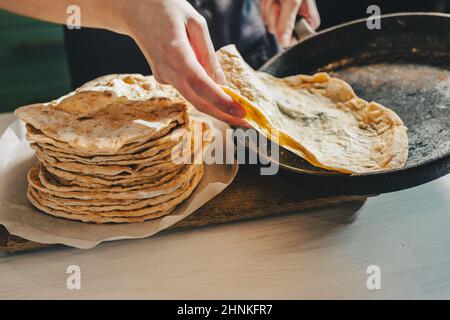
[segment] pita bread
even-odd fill
[[[176,164],[171,161],[162,163],[143,168],[139,171],[132,174],[118,170],[120,173],[115,175],[111,174],[92,174],[80,172],[72,172],[73,174],[78,175],[84,175],[99,178],[104,180],[108,180],[114,182],[120,181],[124,179],[128,180],[131,179],[147,177],[153,177],[169,170],[182,167],[178,164]],[[46,162],[41,160],[41,164],[45,166],[50,173],[52,169],[59,169]],[[58,171],[64,171],[62,168]],[[71,173],[68,170],[67,173]]]
[[[191,179],[185,182],[182,187],[170,193],[148,199],[138,200],[129,204],[113,204],[99,205],[94,202],[97,200],[83,200],[67,198],[61,198],[47,193],[41,192],[35,188],[31,188],[34,197],[37,198],[42,199],[41,203],[46,205],[54,209],[66,211],[73,213],[88,214],[98,214],[106,216],[140,216],[138,215],[153,213],[149,210],[159,211],[166,210],[179,203],[178,201],[182,200],[180,197],[187,191],[203,172],[203,165],[196,165],[195,172]],[[74,205],[74,200],[77,200],[78,205]],[[142,210],[142,211],[131,212],[131,210]]]
[[[75,91],[50,103],[23,107],[16,111],[16,115],[26,122],[27,136],[40,162],[29,170],[27,195],[31,203],[40,210],[54,216],[86,222],[101,223],[123,223],[140,222],[169,214],[178,205],[190,196],[203,177],[203,163],[198,161],[203,157],[204,148],[213,140],[207,124],[202,124],[205,134],[199,146],[195,145],[196,140],[191,133],[197,128],[195,121],[190,124],[188,112],[189,106],[173,87],[158,85],[153,78],[136,75],[111,75],[94,80]]]
[[[203,139],[203,144],[194,146],[194,136],[187,137],[191,139],[191,146],[188,147],[185,140],[174,148],[165,151],[155,156],[147,161],[132,165],[112,165],[97,163],[99,164],[91,164],[77,163],[71,159],[55,158],[35,147],[37,158],[47,167],[53,167],[64,171],[88,175],[100,176],[102,178],[109,176],[114,180],[118,178],[124,178],[153,175],[155,174],[155,169],[162,170],[167,170],[174,166],[178,166],[179,164],[198,163],[200,159],[195,159],[202,155],[207,145],[211,142],[212,138],[211,133],[203,123],[204,132]]]
[[[31,187],[29,187],[27,194],[28,198],[32,205],[43,212],[56,217],[64,218],[70,220],[74,220],[89,223],[105,224],[106,223],[139,223],[143,222],[147,220],[155,219],[169,214],[176,208],[174,207],[166,211],[162,211],[155,213],[138,217],[103,217],[98,215],[76,214],[60,210],[55,210],[50,208],[43,205],[35,198],[31,192]]]
[[[128,176],[139,176],[143,170],[143,175],[145,175],[146,169],[149,169],[151,175],[153,174],[155,167],[159,165],[158,169],[167,169],[179,163],[189,163],[192,153],[188,154],[182,154],[183,149],[178,149],[178,151],[170,150],[166,150],[161,155],[155,156],[155,159],[134,165],[114,165],[104,164],[106,165],[98,164],[99,165],[78,163],[71,160],[54,158],[43,152],[36,150],[36,155],[40,162],[46,163],[47,165],[66,171],[83,174],[92,175],[100,175],[116,177]]]
[[[88,91],[114,91],[119,96],[125,96],[128,100],[137,101],[147,100],[153,98],[167,98],[175,100],[184,100],[181,94],[171,85],[161,85],[155,80],[153,76],[144,76],[140,74],[113,74],[109,75],[103,76],[88,82],[75,91],[77,92]]]
[[[46,170],[44,166],[40,165],[39,168],[39,178],[42,185],[50,191],[52,190],[56,191],[65,192],[79,191],[90,192],[94,190],[96,191],[113,192],[124,192],[128,191],[152,188],[167,182],[175,178],[175,176],[180,174],[188,170],[188,167],[193,165],[186,165],[183,169],[179,171],[175,171],[164,175],[159,178],[147,183],[141,184],[134,184],[127,186],[118,185],[112,186],[97,186],[87,185],[83,186],[75,185],[68,185],[62,184],[58,178],[54,176]]]
[[[230,45],[218,50],[218,57],[227,79],[228,86],[223,89],[246,109],[247,115],[245,120],[265,136],[277,142],[283,147],[295,153],[317,167],[348,173],[360,173],[398,168],[406,163],[408,151],[408,143],[406,128],[401,120],[393,111],[374,102],[368,102],[356,96],[350,85],[339,79],[330,77],[325,72],[310,76],[298,75],[280,79],[265,73],[255,71],[246,64],[234,46]]]
[[[94,189],[90,189],[89,191],[62,191],[50,190],[45,186],[44,186],[39,177],[39,166],[34,166],[29,170],[28,177],[28,181],[30,185],[42,192],[47,193],[64,198],[72,198],[88,200],[101,199],[143,199],[150,198],[169,193],[177,189],[187,180],[191,178],[194,172],[194,166],[187,166],[185,170],[166,183],[142,189],[119,192],[102,191],[98,191]]]
[[[203,167],[195,176],[187,190],[174,201],[171,203],[178,203],[167,210],[156,211],[151,207],[147,210],[141,210],[137,214],[135,210],[130,211],[116,212],[122,215],[116,216],[112,215],[112,213],[102,215],[97,212],[87,212],[83,214],[73,213],[67,211],[54,209],[44,205],[45,201],[38,197],[32,186],[28,188],[27,196],[33,205],[42,211],[54,216],[79,221],[97,223],[132,223],[143,222],[147,220],[154,219],[170,214],[176,207],[180,203],[189,197],[201,180],[203,173]]]
[[[130,143],[148,141],[149,137],[175,123],[179,125],[187,123],[187,106],[184,102],[161,98],[155,98],[144,101],[130,101],[124,97],[119,97],[112,91],[99,92],[91,91],[78,93],[63,100],[57,106],[49,106],[38,104],[19,108],[15,111],[15,115],[41,132],[52,139],[65,142],[74,148],[87,153],[98,154],[115,154],[123,146]]]
[[[100,165],[104,166],[113,165],[125,166],[140,165],[147,166],[153,164],[156,160],[169,159],[171,154],[177,154],[177,150],[181,150],[186,145],[187,141],[183,140],[170,142],[162,145],[156,146],[141,153],[127,156],[119,156],[115,161],[113,156],[105,157],[106,161],[101,161],[100,156],[96,156],[91,158],[86,157],[82,157],[75,155],[57,151],[43,147],[41,145],[34,143],[30,145],[36,152],[39,155],[44,158],[48,157],[47,161],[51,163],[55,161],[67,163],[74,163],[92,165]]]
[[[88,152],[84,152],[73,148],[65,142],[58,141],[46,136],[40,131],[28,124],[26,124],[27,131],[26,136],[29,141],[36,143],[50,150],[64,152],[83,157],[108,157],[108,155],[112,157],[118,157],[122,155],[126,156],[130,154],[140,153],[148,149],[177,139],[178,136],[187,130],[189,130],[187,123],[175,128],[176,123],[172,123],[166,128],[161,130],[150,137],[148,141],[131,143],[125,145],[114,154],[104,154],[101,152],[94,154]]]
[[[124,176],[120,177],[108,176],[95,176],[78,174],[69,172],[55,168],[45,162],[41,162],[41,165],[45,166],[46,170],[59,179],[63,179],[68,184],[83,186],[88,185],[94,187],[114,186],[116,185],[129,186],[141,184],[150,183],[163,176],[180,170],[185,165],[178,165],[167,168],[161,168],[162,165],[154,166],[148,170],[141,171],[139,176]],[[147,173],[147,176],[143,173]]]

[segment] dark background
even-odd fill
[[[381,8],[381,13],[384,14],[399,12],[450,12],[450,0],[347,0],[343,1],[335,0],[317,0],[316,2],[322,19],[322,23],[319,30],[348,21],[360,18],[364,18],[368,16],[366,12],[367,7],[371,5],[377,5]]]
[[[65,30],[66,42],[73,87],[77,87],[90,80],[101,75],[113,73],[140,73],[147,74],[151,73],[147,63],[137,47],[131,39],[113,34],[107,31],[83,29],[78,31]],[[417,12],[421,11],[434,12],[450,12],[450,0],[336,0],[316,0],[322,21],[320,30],[348,21],[369,16],[366,12],[368,5],[379,5],[382,14],[398,12]],[[244,39],[237,46],[247,61],[256,69],[275,53],[270,51],[261,58],[252,60],[250,49],[247,55],[245,45],[248,40]],[[212,35],[216,49],[231,42],[236,43],[241,36],[234,31],[234,42],[230,39],[215,39]],[[243,8],[254,2],[257,9],[257,0],[232,0],[233,7]],[[213,0],[190,0],[198,8],[207,7]],[[233,24],[239,24],[238,19],[231,20],[220,28],[234,28]],[[221,14],[213,18],[211,24],[216,20],[221,18]],[[213,34],[214,25],[209,26]],[[230,0],[215,0],[227,2]],[[234,12],[235,17],[240,12]],[[262,47],[255,50],[265,50]]]
[[[83,28],[79,30],[70,31],[65,27],[19,16],[0,10],[0,112],[12,111],[19,106],[32,103],[49,101],[61,96],[85,82],[102,75],[113,73],[140,73],[147,74],[151,72],[142,54],[130,38],[106,31]],[[381,14],[410,11],[450,12],[450,0],[316,0],[322,20],[320,30],[354,19],[367,17],[366,10],[369,5],[375,4],[381,7]],[[245,16],[238,11],[243,8],[258,18],[258,0],[215,0],[234,8],[234,12],[209,18],[211,32],[226,29],[223,36],[213,36],[216,48],[232,42],[238,42],[238,47],[248,62],[257,67],[275,53],[269,50],[264,51],[264,46],[260,47],[245,36],[245,28],[241,25],[246,21]],[[214,7],[214,0],[189,0],[200,9]],[[250,59],[251,52],[265,51],[256,59]]]

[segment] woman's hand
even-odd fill
[[[315,1],[316,0],[260,0],[260,12],[269,32],[276,35],[278,41],[281,45],[286,47],[290,45],[297,15],[303,16],[314,31],[320,24],[320,18]]]
[[[138,44],[146,57],[158,81],[172,85],[199,110],[212,116],[231,124],[248,127],[247,123],[241,119],[245,116],[244,109],[223,92],[218,84],[224,82],[224,76],[215,53],[205,21],[186,0],[77,0],[76,4],[81,9],[81,26],[106,29],[131,36]],[[0,8],[32,17],[58,23],[67,23],[67,7],[73,4],[74,0],[24,0],[18,1],[0,0]]]
[[[158,82],[172,85],[199,110],[223,121],[236,125],[247,126],[241,118],[245,116],[245,110],[226,95],[217,83],[225,83],[225,78],[212,44],[205,19],[185,0],[128,0],[122,2],[124,7],[121,11],[121,18],[123,22],[123,29],[117,31],[130,35],[137,43],[149,62],[155,77]]]

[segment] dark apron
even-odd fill
[[[267,33],[259,12],[259,0],[191,0],[190,2],[197,10],[207,20],[212,40],[216,50],[228,44],[235,44],[245,59],[253,68],[257,68],[280,50],[273,36]],[[77,87],[90,80],[102,75],[114,73],[135,73],[150,74],[151,71],[142,53],[131,38],[103,30],[84,28],[72,31],[65,28],[66,45],[73,87]]]

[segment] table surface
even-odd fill
[[[0,256],[0,298],[60,298],[65,299],[96,298],[195,299],[288,299],[311,298],[334,299],[450,298],[450,174],[435,181],[410,189],[369,198],[363,205],[344,205],[330,209],[312,211],[169,233],[142,240],[129,240],[106,243],[87,251],[59,246],[33,252]],[[75,264],[81,268],[81,290],[70,290],[66,288],[67,267]],[[367,267],[375,264],[381,269],[381,289],[367,289]],[[2,114],[0,118],[0,133],[14,118],[11,114]]]

